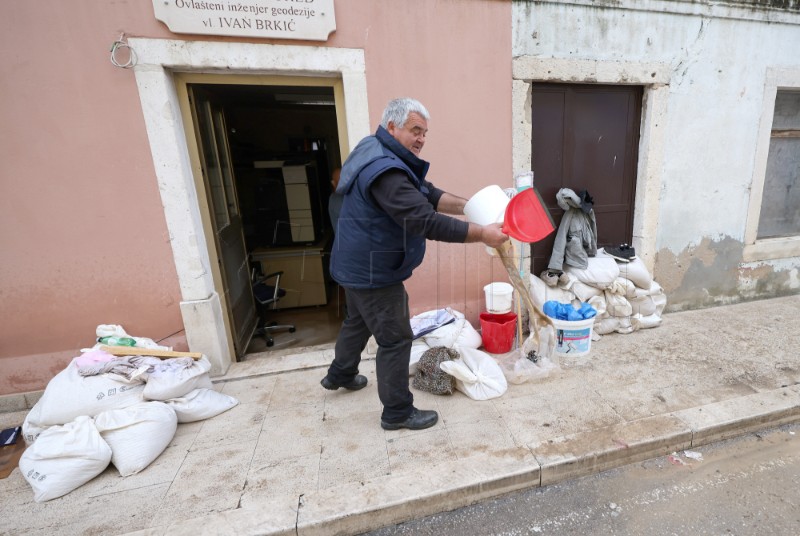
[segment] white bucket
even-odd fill
[[[471,197],[464,207],[464,213],[468,221],[474,223],[485,226],[494,223],[502,223],[505,216],[505,211],[510,199],[502,189],[496,185],[492,185],[484,188]]]
[[[489,284],[484,287],[486,306],[486,311],[493,314],[501,314],[510,312],[512,309],[513,286],[507,283],[499,282],[495,282]]]
[[[568,357],[585,355],[590,352],[592,331],[594,318],[576,321],[568,321],[551,319],[556,331],[556,340],[555,353],[559,355]]]

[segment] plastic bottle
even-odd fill
[[[516,175],[514,179],[516,191],[520,192],[526,189],[533,187],[534,173],[533,171],[525,171],[527,172],[522,172]]]
[[[122,337],[106,336],[98,339],[98,342],[110,346],[122,346],[133,347],[136,345],[136,341],[132,338],[128,337]]]

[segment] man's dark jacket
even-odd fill
[[[430,192],[424,182],[430,164],[419,158],[404,147],[383,128],[379,126],[375,134],[364,138],[356,147],[343,164],[337,192],[344,196],[331,258],[331,274],[335,281],[346,288],[366,289],[384,287],[404,281],[410,277],[414,269],[422,263],[425,253],[426,237],[407,233],[404,227],[396,222],[376,204],[369,191],[372,184],[378,177],[390,170],[399,170],[406,174],[411,184],[425,196]]]

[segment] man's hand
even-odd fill
[[[495,223],[485,226],[473,223],[469,223],[469,228],[467,238],[465,242],[470,243],[477,242],[481,242],[490,247],[495,248],[499,247],[510,238],[502,232],[502,224]]]
[[[480,241],[486,245],[493,248],[498,248],[510,238],[504,233],[503,233],[501,224],[496,223],[485,226],[483,226],[481,230],[481,237]]]

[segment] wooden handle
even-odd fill
[[[552,320],[544,314],[544,312],[533,302],[528,289],[518,272],[513,254],[513,247],[510,241],[506,241],[500,248],[497,248],[498,253],[508,274],[512,284],[518,292],[530,314],[532,314],[535,328],[538,330],[538,324],[537,319],[552,324]]]
[[[161,358],[190,357],[196,360],[200,360],[203,354],[198,352],[185,352],[161,350],[141,348],[121,346],[108,346],[102,345],[99,349],[116,356],[129,356],[138,355],[151,356]]]

